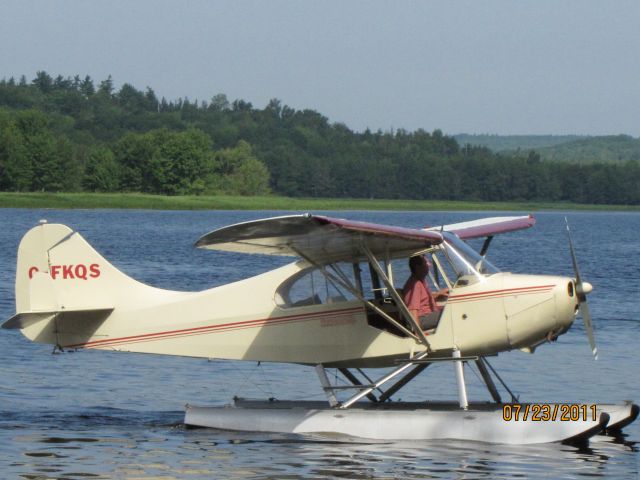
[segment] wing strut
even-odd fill
[[[491,235],[489,236],[487,236],[485,240],[481,249],[480,254],[483,257],[485,257],[487,253],[489,247],[493,238],[495,238]]]
[[[389,293],[392,297],[401,313],[409,325],[413,326],[422,344],[426,346],[427,352],[431,352],[431,349],[427,339],[421,327],[411,314],[400,296],[393,285],[389,280],[384,271],[380,266],[377,260],[367,246],[363,242],[361,245],[361,250],[367,257],[371,266],[372,266],[387,288]]]
[[[390,316],[376,305],[363,297],[360,291],[353,287],[351,283],[327,271],[324,265],[319,264],[299,251],[296,251],[297,254],[319,270],[321,274],[325,276],[330,281],[338,284],[347,290],[357,298],[364,304],[373,310],[404,333],[416,340],[420,341],[419,337]],[[336,271],[340,271],[338,268]],[[418,330],[422,333],[422,330]],[[343,273],[340,277],[344,275]]]

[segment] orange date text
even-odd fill
[[[597,418],[597,409],[595,404],[590,405],[584,404],[507,404],[503,405],[503,421],[544,421],[595,421]]]

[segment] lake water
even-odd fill
[[[587,449],[555,444],[519,447],[467,442],[405,442],[373,444],[284,435],[237,433],[204,429],[188,430],[181,425],[185,403],[225,405],[235,395],[254,398],[324,399],[314,372],[310,367],[214,361],[162,356],[92,351],[52,355],[52,347],[30,343],[18,331],[0,331],[0,477],[33,479],[154,478],[577,478],[594,477],[639,478],[640,420],[627,428],[624,439],[595,438]],[[640,213],[536,213],[538,224],[532,229],[495,238],[489,253],[490,260],[504,271],[573,275],[564,227],[565,214],[569,219],[583,277],[595,286],[589,299],[600,356],[597,362],[592,359],[581,320],[555,344],[542,345],[533,356],[517,351],[500,355],[491,363],[523,401],[598,402],[640,401],[638,342],[640,338],[639,288],[640,282]],[[206,232],[231,223],[276,215],[285,212],[202,212],[7,210],[0,210],[0,318],[9,318],[15,311],[13,291],[16,251],[21,236],[42,218],[66,224],[79,231],[106,258],[132,277],[159,287],[180,290],[200,290],[263,272],[287,262],[277,257],[247,256],[194,249],[193,242]],[[335,216],[412,227],[450,223],[501,214],[476,212],[332,212]],[[452,366],[440,365],[431,368],[401,393],[404,400],[457,398]],[[471,400],[489,399],[478,378],[467,372]]]

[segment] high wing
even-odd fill
[[[494,217],[459,223],[435,227],[425,228],[424,231],[450,232],[455,234],[463,240],[484,237],[488,237],[532,227],[536,221],[532,215],[526,216]]]
[[[393,258],[410,254],[443,242],[442,234],[436,231],[389,226],[309,214],[276,217],[241,223],[222,228],[206,234],[197,241],[195,246],[202,248],[244,253],[254,253],[278,255],[300,256],[319,264],[327,264],[342,261],[353,261],[364,257],[362,248],[365,243],[370,252],[383,258]]]

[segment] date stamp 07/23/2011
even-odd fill
[[[503,420],[506,421],[566,421],[595,421],[597,418],[597,406],[594,404],[589,405],[585,404],[542,404],[507,404],[503,405]]]

